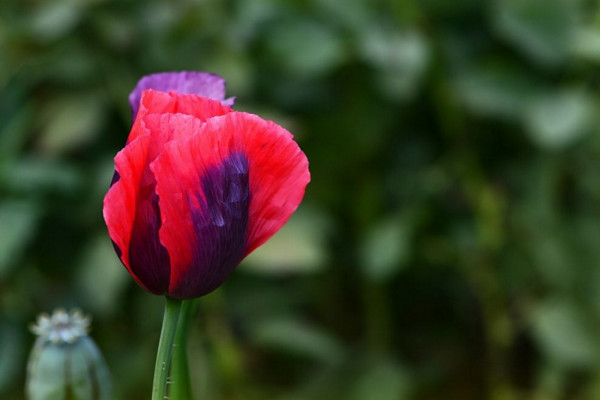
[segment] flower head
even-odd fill
[[[289,132],[274,123],[251,114],[236,112],[223,103],[224,93],[213,88],[194,86],[201,94],[187,94],[189,86],[178,76],[178,86],[186,88],[183,94],[167,83],[151,80],[160,90],[148,88],[148,78],[143,78],[138,87],[144,87],[134,123],[125,147],[115,156],[116,177],[104,200],[104,216],[110,235],[120,259],[139,285],[153,293],[166,295],[178,299],[188,299],[204,295],[219,287],[241,260],[280,229],[299,205],[310,178],[307,159]],[[207,93],[217,93],[216,99],[202,96]]]
[[[37,321],[31,327],[31,331],[38,336],[42,340],[51,342],[55,344],[64,343],[73,343],[78,339],[88,334],[91,321],[89,317],[83,314],[80,310],[76,309],[68,313],[63,309],[57,309],[50,315],[44,313],[39,315]]]

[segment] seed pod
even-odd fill
[[[99,350],[92,339],[87,335],[90,323],[90,319],[77,310],[68,313],[60,309],[54,311],[52,315],[43,314],[39,316],[36,324],[32,325],[31,329],[38,337],[29,357],[26,389],[28,400],[109,400],[111,396],[111,385],[109,372]]]

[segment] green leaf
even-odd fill
[[[406,99],[414,95],[420,84],[429,62],[429,45],[426,38],[419,32],[415,30],[402,31],[382,28],[378,25],[373,25],[360,36],[359,50],[364,61],[376,67],[379,71],[378,78],[381,90],[395,97]]]
[[[543,149],[555,150],[563,148],[575,142],[589,132],[594,120],[594,113],[595,107],[593,99],[582,90],[574,89],[567,89],[535,99],[529,107],[525,116],[525,122],[532,140]]]
[[[499,0],[494,11],[494,22],[499,34],[518,48],[527,56],[543,65],[554,66],[565,61],[569,55],[570,47],[579,19],[578,2],[573,0]]]
[[[57,39],[66,35],[74,28],[81,18],[81,8],[79,2],[63,0],[44,2],[34,11],[30,21],[30,29],[35,38],[42,42],[48,42]]]
[[[253,331],[253,337],[256,342],[263,346],[283,351],[292,354],[324,362],[335,362],[339,361],[343,353],[343,349],[336,339],[318,327],[302,321],[285,317],[258,321],[255,325]]]
[[[383,360],[373,366],[369,366],[353,385],[353,392],[351,398],[353,400],[371,400],[375,397],[379,400],[395,400],[409,398],[410,381],[405,370],[395,363],[388,360]]]
[[[12,190],[26,192],[55,191],[72,192],[78,188],[81,183],[81,177],[78,170],[71,165],[63,163],[59,163],[37,158],[25,158],[23,157],[16,162],[0,170],[0,184]]]
[[[129,275],[119,260],[111,243],[109,238],[104,234],[92,239],[81,256],[80,267],[77,271],[78,277],[77,282],[80,290],[87,303],[87,308],[99,315],[104,315],[113,311],[120,306],[120,295],[127,286],[130,281]]]
[[[275,274],[302,273],[310,273],[318,271],[325,261],[325,249],[326,239],[329,229],[325,216],[318,212],[302,206],[290,219],[282,229],[249,256],[241,269],[260,273]]]
[[[268,35],[268,47],[274,59],[288,71],[294,75],[304,78],[313,78],[327,73],[342,63],[347,57],[345,46],[339,34],[327,25],[308,20],[296,20],[278,24]]]
[[[540,304],[533,312],[532,318],[534,333],[541,346],[543,351],[550,360],[565,366],[576,367],[588,367],[594,364],[598,354],[596,343],[597,332],[592,330],[588,320],[576,306],[570,303],[565,299],[553,299]]]
[[[34,204],[23,202],[9,201],[0,203],[0,244],[0,278],[3,278],[6,274],[10,272],[10,268],[19,264],[23,252],[32,239],[36,231],[39,214],[37,208]]]
[[[597,27],[580,27],[577,31],[572,42],[573,53],[577,56],[583,59],[598,63],[600,62],[600,29]]]
[[[326,17],[330,19],[332,23],[342,24],[349,29],[360,34],[361,31],[368,25],[369,21],[373,19],[373,9],[369,5],[369,0],[347,0],[342,2],[338,0],[314,0],[314,2]]]
[[[456,95],[463,105],[473,113],[485,116],[497,117],[516,120],[520,118],[529,101],[537,95],[541,89],[534,79],[528,75],[520,68],[507,64],[492,64],[468,68],[455,79],[454,86]]]
[[[71,96],[62,98],[55,100],[48,106],[43,118],[45,120],[40,145],[45,151],[52,154],[65,152],[79,147],[91,143],[99,131],[101,125],[102,115],[102,106],[97,97],[84,95],[82,96]]]
[[[375,225],[367,234],[360,249],[363,271],[366,276],[375,281],[384,281],[394,274],[405,267],[411,251],[412,221],[407,217],[401,218],[392,216]]]

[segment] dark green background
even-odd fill
[[[596,1],[558,0],[434,0],[374,1],[363,0],[235,1],[1,0],[0,5],[0,398],[21,400],[27,354],[33,338],[27,327],[38,313],[58,307],[79,307],[94,316],[92,335],[104,353],[114,377],[117,399],[148,399],[164,300],[138,288],[115,257],[102,220],[102,199],[113,173],[112,158],[124,143],[131,122],[127,95],[141,76],[151,72],[189,69],[215,72],[228,79],[228,94],[238,98],[235,108],[275,120],[292,131],[309,158],[313,178],[300,209],[284,230],[242,264],[221,289],[201,300],[190,345],[193,379],[198,399],[355,400],[564,400],[600,399],[600,136],[598,111],[600,98],[600,9]]]

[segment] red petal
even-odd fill
[[[149,290],[145,283],[141,281],[131,267],[129,257],[130,241],[136,214],[138,193],[142,177],[144,173],[145,160],[150,136],[146,135],[131,143],[115,156],[115,166],[121,178],[110,188],[104,199],[103,214],[110,237],[118,251],[120,259],[139,285]]]
[[[140,109],[126,146],[115,158],[116,175],[120,178],[111,186],[104,200],[104,217],[109,230],[109,234],[118,250],[120,258],[125,266],[140,285],[150,291],[158,294],[165,293],[169,284],[170,267],[167,253],[157,237],[161,221],[155,189],[156,181],[148,165],[163,151],[165,144],[174,139],[181,139],[180,135],[188,135],[194,133],[189,131],[164,129],[164,126],[154,126],[152,130],[147,128],[145,118],[156,113],[171,113],[178,112],[195,116],[199,121],[232,111],[229,107],[224,106],[218,101],[191,95],[181,95],[148,90],[143,93]]]
[[[285,223],[301,201],[306,185],[310,179],[307,160],[289,133],[277,125],[250,114],[233,112],[220,117],[210,118],[204,125],[194,118],[178,115],[150,116],[145,119],[150,129],[164,129],[194,132],[189,138],[170,142],[151,167],[156,177],[162,220],[159,239],[169,252],[172,267],[169,295],[179,298],[197,297],[217,288],[242,258],[268,239]],[[244,185],[245,184],[246,201],[244,209]],[[242,211],[246,214],[244,218],[238,216]]]
[[[240,113],[238,129],[243,129],[236,132],[244,141],[244,149],[250,163],[250,185],[251,201],[249,213],[250,224],[247,239],[247,246],[246,255],[264,243],[284,225],[300,203],[304,195],[306,186],[310,180],[308,161],[305,155],[293,140],[293,136],[283,128],[270,121],[265,121],[253,115]]]
[[[195,95],[179,94],[175,92],[162,92],[149,89],[143,91],[138,113],[128,140],[129,143],[145,131],[139,127],[146,115],[153,114],[180,113],[193,116],[203,121],[211,117],[222,115],[232,111],[230,107],[224,105],[219,101]]]

